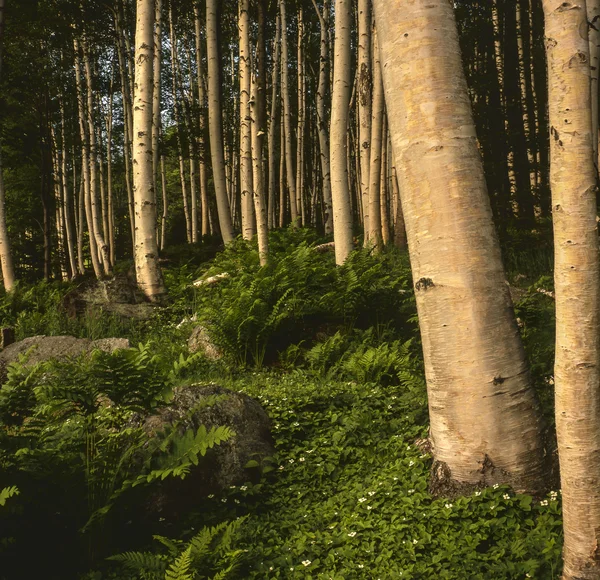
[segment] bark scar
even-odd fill
[[[418,291],[422,290],[426,290],[435,286],[434,282],[429,278],[422,277],[424,278],[419,279],[415,285],[415,289]]]

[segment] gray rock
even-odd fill
[[[203,424],[207,430],[214,426],[229,426],[235,433],[235,437],[209,450],[206,455],[184,480],[169,478],[156,486],[148,507],[153,512],[167,513],[172,516],[189,509],[194,501],[199,502],[210,493],[217,493],[229,487],[260,479],[260,469],[245,467],[250,460],[255,460],[260,464],[265,457],[273,456],[274,443],[271,433],[271,425],[269,417],[257,401],[245,394],[232,391],[213,384],[180,387],[175,390],[173,404],[160,410],[158,414],[146,418],[143,424],[144,430],[151,435],[163,431],[167,426],[181,422],[181,432],[191,429],[197,430]],[[214,394],[223,396],[212,406],[202,406],[203,401]]]
[[[95,340],[77,338],[70,336],[47,336],[42,335],[27,338],[9,345],[0,352],[0,385],[6,378],[6,368],[10,363],[18,361],[20,356],[30,351],[26,364],[32,365],[54,359],[61,359],[78,356],[86,353],[90,353],[96,349],[111,352],[117,349],[129,348],[129,340],[122,338],[111,338]]]
[[[141,320],[146,320],[155,312],[156,306],[146,302],[144,296],[137,287],[134,273],[120,273],[109,279],[96,281],[82,285],[65,296],[63,307],[71,316],[76,317],[82,315],[109,313],[125,318],[133,318]]]
[[[193,353],[202,352],[209,360],[217,360],[221,359],[223,355],[219,348],[211,341],[207,329],[202,326],[196,326],[193,330],[188,342],[188,347],[190,352]]]

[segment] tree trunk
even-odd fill
[[[120,9],[115,12],[115,24],[117,51],[120,73],[123,104],[124,124],[124,151],[123,151],[125,170],[125,178],[128,200],[128,208],[130,225],[132,240],[132,246],[135,246],[135,230],[134,205],[132,181],[132,169],[131,169],[133,129],[132,121],[133,117],[132,101],[130,85],[128,73],[128,62],[127,53],[125,49],[124,32],[121,23]]]
[[[592,129],[593,157],[594,163],[598,168],[598,142],[599,120],[599,90],[600,46],[600,0],[586,0],[587,10],[589,49],[590,59],[591,99]]]
[[[194,7],[195,35],[195,40],[197,71],[198,109],[198,119],[199,135],[198,139],[199,163],[200,194],[202,211],[201,220],[201,235],[206,236],[210,234],[209,213],[208,180],[206,164],[206,155],[207,151],[206,142],[206,99],[204,65],[203,61],[200,10],[199,3],[195,2]]]
[[[112,171],[112,144],[113,112],[114,64],[111,70],[111,80],[109,92],[109,97],[108,112],[106,121],[107,135],[107,194],[108,228],[108,234],[110,254],[110,263],[113,268],[116,261],[115,234],[115,215],[113,194]]]
[[[381,178],[384,106],[385,107],[377,31],[375,30],[373,36],[373,54],[374,58],[373,69],[373,90],[372,105],[371,134],[369,139],[370,147],[370,154],[369,183],[367,189],[369,202],[365,222],[368,226],[365,237],[366,244],[372,246],[375,251],[381,251],[383,245],[382,232],[381,209],[380,210],[381,201],[380,197],[382,186]]]
[[[91,179],[90,156],[89,139],[88,132],[86,128],[86,114],[81,75],[81,66],[79,52],[79,40],[74,38],[75,73],[76,81],[76,90],[78,105],[78,111],[81,147],[82,176],[84,189],[84,197],[83,204],[85,208],[86,221],[88,226],[90,250],[93,269],[97,278],[101,279],[102,275],[102,271],[97,248],[97,243],[93,228],[93,220],[91,202]],[[83,236],[83,224],[81,221],[80,226],[80,236]]]
[[[592,107],[590,101],[590,74],[588,37],[580,32],[588,30],[585,3],[569,4],[566,10],[563,0],[544,0],[548,69],[551,175],[555,261],[556,330],[555,387],[555,410],[563,506],[564,546],[563,580],[597,580],[600,576],[600,389],[600,322],[599,317],[600,293],[599,247],[596,219],[596,184],[597,176],[592,157]]]
[[[359,0],[358,7],[358,95],[359,131],[360,186],[363,211],[363,220],[366,243],[370,231],[369,220],[369,192],[371,156],[370,151],[372,130],[371,126],[372,112],[372,98],[373,84],[372,61],[379,60],[379,55],[375,53],[372,59],[371,54],[372,35],[371,31],[372,25],[371,0]]]
[[[155,0],[155,20],[153,36],[154,41],[153,68],[153,110],[152,133],[153,169],[153,186],[155,201],[157,200],[158,184],[159,164],[160,156],[159,143],[161,132],[161,80],[162,58],[162,0]]]
[[[434,461],[432,486],[442,493],[455,482],[467,485],[506,483],[518,490],[538,491],[544,487],[545,466],[541,423],[503,269],[499,245],[495,234],[462,62],[452,4],[444,0],[425,3],[400,0],[374,0],[388,118],[402,195],[421,332],[427,382]]]
[[[92,219],[92,223],[90,226],[90,233],[94,236],[100,259],[106,275],[111,273],[108,247],[101,231],[101,208],[98,207],[98,193],[97,189],[98,177],[98,153],[94,120],[94,105],[93,76],[88,46],[87,41],[83,40],[82,44],[87,85],[87,114],[89,146],[90,182],[90,199]]]
[[[239,98],[240,140],[240,169],[241,203],[242,235],[245,240],[251,240],[255,232],[254,222],[253,195],[253,186],[252,181],[253,169],[251,123],[250,114],[251,71],[250,36],[249,0],[239,0],[238,9],[239,51]]]
[[[156,230],[156,201],[154,191],[152,136],[153,114],[153,56],[154,48],[153,29],[155,12],[153,0],[137,0],[137,16],[136,20],[135,49],[134,113],[133,117],[134,135],[134,178],[135,230],[135,259],[137,285],[149,301],[159,301],[165,292],[161,271],[158,262],[158,252]]]
[[[265,133],[264,128],[261,124],[261,116],[259,111],[258,80],[252,77],[250,106],[251,120],[252,148],[253,174],[253,199],[256,218],[259,256],[261,266],[267,265],[268,257],[268,236],[267,213],[264,184],[264,178],[262,158],[262,143]]]
[[[166,246],[166,230],[168,214],[168,200],[166,183],[165,156],[163,152],[160,157],[161,188],[162,194],[162,206],[161,227],[160,250],[164,250]]]
[[[388,144],[389,134],[387,124],[387,117],[384,109],[382,124],[381,162],[380,197],[380,208],[381,224],[382,242],[383,246],[389,245],[390,241],[389,197],[389,181]]]
[[[9,293],[14,289],[16,280],[6,219],[5,192],[3,177],[3,171],[1,153],[1,142],[0,144],[0,261],[5,291]],[[1,79],[3,56],[3,41],[5,22],[5,0],[0,0],[0,77]]]
[[[306,225],[305,198],[303,191],[304,185],[303,181],[304,177],[304,148],[305,118],[306,114],[305,107],[305,98],[306,84],[304,66],[304,53],[303,49],[304,35],[304,22],[303,9],[300,8],[298,14],[297,60],[297,104],[298,108],[297,115],[297,136],[296,159],[296,203],[299,214],[299,221],[303,227]]]
[[[206,0],[207,57],[208,61],[208,93],[209,129],[213,175],[221,233],[224,243],[227,244],[233,240],[234,236],[229,203],[227,193],[223,140],[220,90],[220,64],[218,38],[217,0]]]
[[[331,145],[330,158],[332,182],[333,219],[336,262],[339,265],[343,264],[353,249],[352,228],[352,215],[350,193],[348,184],[347,133],[352,82],[351,65],[351,16],[352,8],[350,0],[335,0],[335,27],[334,72],[330,137]]]
[[[63,209],[63,219],[65,227],[66,243],[70,269],[72,278],[77,275],[77,264],[75,254],[75,248],[74,244],[72,222],[70,209],[69,190],[67,182],[67,159],[66,136],[66,129],[64,105],[64,99],[60,98],[61,132],[62,163],[61,172],[62,201]]]
[[[284,121],[285,114],[282,114],[280,118],[280,156],[279,173],[279,189],[280,193],[279,206],[279,227],[283,228],[285,223],[286,211],[286,197],[285,193],[286,179],[286,169],[285,165],[286,161],[286,143]]]
[[[180,117],[178,88],[177,43],[174,26],[172,4],[169,7],[169,27],[171,50],[172,93],[173,95],[173,112],[176,128],[177,145],[179,164],[180,181],[181,185],[184,214],[186,226],[186,238],[188,243],[192,243],[192,226],[187,189],[187,182],[185,172],[185,165],[183,152],[182,131],[182,126]]]
[[[333,231],[333,218],[332,205],[329,136],[329,130],[326,113],[326,95],[329,79],[327,72],[329,61],[329,48],[328,33],[330,9],[330,0],[324,0],[322,16],[315,1],[312,1],[319,18],[320,26],[320,61],[316,108],[322,178],[324,225],[325,235],[331,235]]]
[[[296,201],[297,197],[295,175],[293,163],[292,146],[292,117],[290,101],[289,74],[288,42],[287,35],[288,30],[285,0],[279,0],[282,33],[281,38],[281,57],[283,110],[285,139],[285,162],[290,204],[291,222],[294,227],[298,225],[298,209]]]
[[[277,177],[275,156],[276,146],[275,140],[276,136],[277,120],[280,99],[279,95],[280,49],[281,32],[280,19],[280,15],[278,10],[276,18],[276,27],[273,51],[271,105],[268,134],[268,170],[269,174],[268,195],[268,228],[273,229],[276,223],[275,206]],[[284,154],[280,150],[280,155]]]

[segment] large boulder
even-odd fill
[[[63,301],[63,306],[68,314],[73,317],[106,312],[125,318],[133,318],[143,320],[148,319],[156,311],[156,306],[147,302],[144,296],[137,287],[135,279],[135,272],[117,273],[112,278],[84,283],[66,295]]]
[[[97,349],[109,352],[119,349],[129,348],[129,340],[122,338],[109,338],[97,340],[93,340],[68,336],[47,336],[42,335],[27,338],[9,345],[0,352],[0,384],[6,380],[6,369],[9,364],[18,361],[21,355],[28,353],[26,365],[32,365],[54,359],[63,359],[89,353]]]
[[[274,452],[274,443],[271,433],[270,419],[259,403],[248,395],[226,389],[215,384],[201,385],[196,384],[175,389],[173,401],[170,405],[159,410],[157,414],[144,419],[142,425],[145,431],[151,435],[161,432],[168,426],[179,424],[182,433],[189,429],[197,430],[203,424],[208,431],[211,427],[228,426],[235,432],[235,437],[208,450],[206,455],[184,480],[169,478],[155,487],[148,507],[154,512],[167,513],[171,516],[181,513],[206,496],[249,481],[258,481],[261,475],[260,468],[245,467],[253,459],[260,465],[264,458],[272,456]],[[206,405],[207,397],[220,396],[214,404]]]

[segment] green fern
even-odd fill
[[[165,580],[193,580],[194,576],[190,572],[192,558],[191,553],[192,547],[188,546],[171,565],[165,574]]]
[[[204,578],[215,580],[225,580],[233,574],[241,562],[244,552],[232,547],[241,526],[246,518],[242,517],[232,522],[224,522],[213,527],[206,527],[202,529],[186,543],[176,540],[171,540],[161,536],[153,536],[168,553],[130,552],[113,556],[108,559],[117,563],[122,567],[137,573],[141,580],[194,580]]]
[[[17,487],[13,486],[0,490],[0,508],[6,505],[7,500],[14,496],[19,495],[19,491]]]

